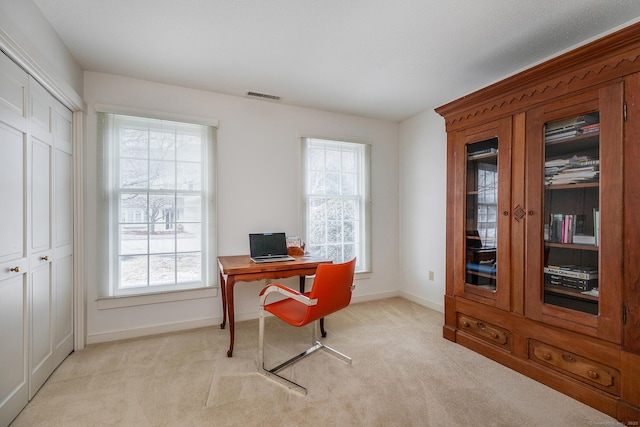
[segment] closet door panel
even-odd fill
[[[51,147],[47,143],[33,139],[32,144],[32,195],[31,199],[32,207],[32,213],[31,217],[32,223],[31,248],[33,253],[50,250],[51,246],[51,233],[50,229],[51,215],[51,182],[50,184]]]
[[[55,156],[55,240],[54,248],[59,248],[73,244],[73,159],[70,153],[56,149]]]
[[[0,262],[22,257],[27,254],[24,247],[25,195],[24,157],[25,153],[24,134],[19,131],[0,122],[0,191],[2,196],[4,208],[1,215],[3,225],[0,229]]]
[[[52,315],[52,300],[51,263],[46,263],[44,266],[34,269],[31,278],[32,291],[31,304],[31,324],[30,369],[29,398],[31,399],[49,376],[55,367],[53,364]]]
[[[54,365],[58,366],[73,350],[73,255],[70,253],[65,256],[56,255],[56,260],[54,273],[55,295],[54,329],[53,333],[54,345]]]
[[[2,342],[0,346],[0,402],[0,425],[7,425],[28,402],[28,386],[27,365],[25,356],[26,348],[26,341],[27,319],[25,314],[27,309],[26,288],[26,274],[7,272],[12,264],[0,264],[0,326],[0,338]]]
[[[0,120],[8,125],[21,130],[25,133],[27,128],[26,100],[26,96],[28,84],[28,77],[26,73],[8,58],[4,54],[0,54]]]
[[[0,254],[0,425],[8,425],[28,402],[28,331],[29,327],[28,294],[28,284],[29,270],[27,238],[27,218],[28,206],[27,187],[28,131],[27,106],[28,75],[5,55],[0,54],[0,194],[2,194],[2,209],[0,209]]]
[[[74,234],[73,223],[74,217],[73,213],[74,203],[73,193],[74,183],[72,133],[72,113],[57,101],[53,105],[52,114],[53,118],[54,172],[54,205],[53,210],[54,226],[53,249],[54,253],[53,262],[55,298],[54,311],[54,358],[56,366],[64,360],[73,350],[73,246]]]

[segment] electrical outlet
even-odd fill
[[[430,281],[434,281],[434,271],[429,271],[429,279]]]

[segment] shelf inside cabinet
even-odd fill
[[[545,142],[545,150],[548,157],[553,157],[560,156],[578,151],[584,151],[592,149],[597,151],[599,144],[599,132],[592,132],[594,133],[585,134],[563,139]]]
[[[596,181],[594,182],[584,183],[564,184],[546,185],[544,190],[573,190],[587,188],[598,188],[600,183]]]
[[[545,242],[545,247],[551,247],[567,249],[571,249],[591,251],[599,251],[599,246],[584,244],[559,243]]]
[[[482,160],[486,163],[491,163],[496,164],[497,162],[498,156],[498,152],[493,152],[489,153],[475,154],[470,153],[467,160],[471,161]],[[486,161],[489,160],[488,162]]]
[[[544,291],[544,304],[551,304],[558,307],[562,307],[567,309],[579,311],[583,313],[598,316],[599,310],[598,297],[590,295],[586,295],[577,290],[566,289],[562,287],[545,284]]]
[[[582,294],[582,291],[578,290],[574,290],[560,286],[553,285],[549,284],[545,284],[545,292],[549,292],[563,295],[570,296],[574,298],[582,299],[590,301],[594,301],[597,302],[600,297],[587,294]]]

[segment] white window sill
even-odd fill
[[[158,293],[135,295],[131,295],[108,297],[102,297],[97,300],[98,308],[100,310],[112,309],[136,306],[171,302],[205,298],[212,298],[218,296],[218,287],[208,287],[206,288],[190,289],[186,290],[166,291]]]
[[[363,271],[361,272],[356,272],[354,275],[354,280],[368,279],[371,278],[371,271]]]

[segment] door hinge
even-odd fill
[[[623,305],[622,316],[623,325],[626,325],[626,321],[627,315],[626,305]]]
[[[627,120],[627,104],[625,101],[623,104],[623,117],[625,123]]]

